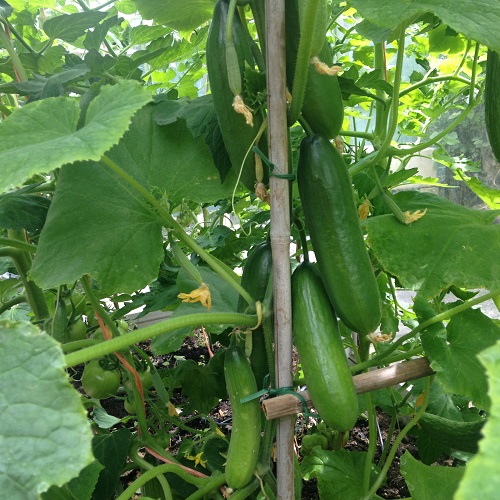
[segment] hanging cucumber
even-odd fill
[[[328,26],[328,17],[327,0],[317,0],[316,3],[317,4],[316,9],[315,20],[312,39],[310,55],[312,57],[317,56],[321,50],[325,42],[325,39]],[[306,14],[306,10],[311,2],[311,0],[302,0],[298,2],[299,18],[300,27],[304,25],[304,18]]]
[[[326,424],[336,430],[344,432],[351,429],[355,424],[358,414],[358,402],[355,388],[348,364],[336,318],[324,286],[314,265],[310,263],[303,263],[296,268],[292,276],[292,317],[293,333],[308,390],[315,407]]]
[[[495,51],[489,49],[487,55],[485,90],[484,98],[485,106],[485,114],[486,128],[490,144],[494,155],[497,161],[500,162],[500,123],[499,119],[500,113],[500,55]]]
[[[247,154],[260,129],[262,118],[259,113],[250,114],[253,119],[253,126],[247,125],[247,117],[235,111],[235,94],[244,95],[245,90],[242,78],[246,64],[253,68],[254,64],[252,53],[244,27],[236,11],[232,21],[231,37],[228,43],[227,31],[230,1],[226,0],[218,0],[215,7],[209,31],[206,48],[207,69],[211,92],[215,109],[223,140],[234,171],[238,174],[243,164],[241,181],[247,188],[253,192],[256,178],[255,173],[254,155],[251,151]]]
[[[250,365],[242,350],[238,346],[233,345],[228,347],[225,354],[224,367],[225,378],[232,411],[232,429],[225,470],[227,483],[231,488],[236,489],[245,486],[252,478],[258,460],[261,437],[261,416],[259,400],[255,399],[242,404],[241,399],[257,392],[257,385]]]
[[[300,196],[307,226],[324,284],[337,315],[349,328],[361,334],[373,333],[381,321],[381,301],[377,283],[366,248],[355,204],[351,180],[342,156],[327,139],[318,135],[305,138],[301,143],[297,177]]]
[[[344,112],[341,90],[339,85],[337,76],[318,73],[314,65],[308,63],[307,82],[305,88],[305,94],[301,110],[304,118],[314,133],[320,133],[331,140],[339,134],[343,122]],[[301,30],[299,0],[287,0],[285,6],[286,38],[286,66],[287,84],[289,91],[293,88]],[[326,41],[326,37],[323,36],[323,44],[318,54],[319,59],[325,63],[332,64],[332,55],[330,46]]]
[[[250,294],[257,301],[262,301],[265,295],[268,283],[272,270],[272,255],[270,241],[266,241],[256,246],[249,252],[242,275],[241,284]],[[258,387],[261,388],[264,380],[269,371],[268,355],[272,363],[272,353],[267,353],[265,343],[263,328],[261,326],[251,333],[252,349],[250,357],[250,361]],[[246,302],[241,296],[237,307],[239,312],[244,312],[247,306]]]

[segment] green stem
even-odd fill
[[[244,298],[249,305],[253,305],[255,301],[247,291],[243,288],[235,277],[233,272],[228,269],[224,264],[207,252],[200,246],[184,231],[182,227],[163,207],[149,191],[108,157],[102,156],[101,162],[122,178],[126,182],[145,198],[145,200],[152,206],[154,215],[159,215],[162,222],[166,227],[172,229],[176,234],[177,238],[197,254],[218,274]]]
[[[376,115],[375,116],[375,125],[374,134],[378,141],[384,141],[386,137],[387,117],[387,103],[386,105],[387,96],[383,90],[377,88],[376,94],[383,102],[377,100],[375,104]],[[386,81],[386,59],[385,42],[374,43],[374,69],[379,72],[379,79]]]
[[[8,310],[12,307],[21,303],[23,303],[27,302],[27,299],[25,295],[20,295],[16,297],[14,297],[14,298],[2,303],[0,303],[0,314],[1,314]]]
[[[235,313],[199,313],[176,317],[126,334],[76,352],[68,353],[65,358],[66,367],[74,366],[88,361],[129,347],[134,344],[139,343],[159,335],[171,332],[179,328],[194,327],[201,325],[218,325],[223,324],[227,325],[250,326],[255,326],[257,319],[256,315],[250,315]]]
[[[28,80],[28,76],[20,59],[12,44],[10,39],[4,29],[1,22],[0,24],[0,42],[1,42],[11,58],[13,66],[20,80],[23,81]]]
[[[24,39],[21,35],[16,29],[7,19],[3,19],[4,24],[7,26],[10,31],[23,46],[31,53],[35,53],[35,51]]]
[[[404,96],[423,86],[435,83],[446,81],[455,81],[463,83],[468,86],[469,86],[471,82],[464,78],[451,75],[435,77],[429,77],[422,80],[401,90],[399,94],[399,98]]]
[[[132,461],[136,464],[141,468],[148,471],[153,469],[156,467],[152,464],[151,464],[141,457],[139,456],[138,451],[136,446],[132,451],[131,455]],[[156,476],[162,488],[165,500],[173,500],[171,489],[164,475],[160,474]]]
[[[169,473],[173,473],[177,475],[187,482],[196,486],[199,486],[200,482],[200,478],[196,478],[177,465],[173,464],[162,464],[144,473],[132,483],[128,487],[123,493],[118,496],[116,500],[127,500],[132,498],[138,489],[152,479],[161,474]]]
[[[36,246],[20,240],[13,238],[0,237],[0,246],[8,246],[31,253],[35,253],[37,248]]]
[[[354,137],[359,138],[367,139],[371,142],[373,143],[375,138],[374,134],[370,132],[357,131],[353,130],[341,130],[339,133],[340,136]]]
[[[214,473],[210,479],[205,484],[205,485],[199,488],[198,491],[187,497],[187,500],[203,500],[208,494],[224,485],[226,481],[225,474]]]
[[[377,428],[375,408],[372,403],[371,397],[368,392],[365,396],[365,400],[367,405],[368,411],[369,433],[369,441],[367,453],[365,460],[363,478],[363,491],[366,492],[370,489],[370,478],[376,450],[377,436]]]
[[[244,487],[237,490],[232,493],[230,497],[231,500],[244,500],[248,498],[252,493],[260,487],[260,483],[258,479],[254,478],[249,484]]]
[[[76,351],[95,345],[103,343],[104,341],[100,339],[84,339],[81,340],[70,342],[61,345],[61,348],[64,354],[67,354]]]
[[[306,86],[309,68],[311,51],[317,12],[319,3],[319,0],[308,0],[304,14],[304,18],[301,22],[300,30],[301,30],[295,71],[292,92],[292,100],[289,111],[288,121],[289,125],[293,125],[297,120],[301,112]]]
[[[264,54],[266,53],[265,26],[265,0],[250,0],[250,4],[256,28],[259,41],[261,48],[261,53]]]
[[[423,330],[436,323],[450,319],[453,316],[471,308],[474,306],[500,295],[500,288],[479,297],[468,301],[433,317],[421,323],[407,334],[401,337],[385,349],[383,353],[375,356],[369,360],[360,363],[352,367],[351,371],[355,373],[360,372],[372,366],[376,366],[382,363],[386,358],[406,341],[412,338]]]
[[[427,407],[429,401],[430,391],[431,377],[427,377],[425,381],[424,394],[422,405],[410,422],[401,430],[392,447],[387,460],[382,470],[366,496],[365,496],[363,500],[371,500],[384,480],[391,465],[394,459],[398,449],[403,440],[408,433],[417,423],[423,415]]]
[[[386,460],[387,454],[390,448],[390,444],[392,440],[392,437],[394,433],[397,421],[397,413],[395,410],[392,416],[390,425],[388,430],[386,439],[385,441],[386,445],[382,451],[380,459],[377,465],[379,468],[384,466]]]

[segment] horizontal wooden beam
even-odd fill
[[[413,380],[434,374],[427,358],[419,358],[412,360],[394,364],[390,366],[374,370],[354,376],[353,379],[357,394],[361,394],[388,387],[408,381]],[[270,420],[289,415],[293,415],[303,411],[303,406],[300,398],[291,394],[287,394],[263,400],[262,407],[267,419]],[[313,408],[313,403],[309,396],[308,390],[304,390],[297,393],[304,398],[309,408]]]

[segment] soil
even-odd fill
[[[386,482],[376,493],[381,497],[387,499],[395,499],[412,497],[399,469],[399,458],[406,450],[418,459],[418,453],[414,438],[407,436],[403,441],[389,470]],[[368,451],[368,423],[365,418],[360,418],[350,433],[349,438],[344,447],[347,451]],[[196,361],[208,362],[207,347],[200,347],[196,338],[189,338],[175,354],[175,355]],[[228,432],[231,427],[231,408],[227,401],[221,401],[217,407],[211,412],[210,417],[214,419],[223,432]],[[101,402],[108,413],[120,418],[126,415],[122,402],[118,399],[110,398]],[[308,500],[320,499],[316,480],[303,481],[302,498]],[[377,418],[382,438],[385,442],[391,419],[389,416],[377,409]],[[175,365],[174,353],[169,355],[152,358],[155,365],[163,368]],[[301,423],[301,415],[298,420],[298,431],[296,435],[297,443],[300,448],[302,434],[300,429],[306,429]],[[191,427],[197,428],[197,422],[200,429],[205,428],[207,424],[201,419],[196,419],[189,422]],[[170,451],[174,452],[175,448],[179,446],[184,436],[182,432],[177,435],[177,442],[172,442]],[[382,451],[379,439],[374,462],[379,460]],[[175,393],[173,397],[174,404],[182,402],[180,394]],[[122,478],[124,484],[130,483],[136,478],[128,476]],[[444,459],[438,462],[442,465],[452,465]],[[216,343],[212,348],[215,352],[218,347]],[[397,437],[397,432],[394,433],[393,440]],[[140,347],[147,349],[147,344]]]

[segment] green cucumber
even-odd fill
[[[465,422],[455,421],[440,416],[425,412],[418,422],[418,426],[422,428],[432,439],[446,447],[455,449],[472,453],[477,453],[478,449],[478,443],[482,436],[481,431],[486,421],[485,419],[481,418],[477,420]]]
[[[272,270],[272,255],[270,242],[266,240],[250,250],[244,267],[241,282],[242,287],[249,292],[252,297],[257,301],[262,301],[265,295],[268,283]],[[269,361],[273,362],[273,359],[268,360],[268,356],[266,349],[263,328],[261,326],[251,333],[252,337],[252,352],[250,357],[250,361],[258,387],[262,388],[263,382],[265,378],[269,373]],[[237,307],[239,312],[244,312],[248,306],[246,302],[241,296]],[[268,355],[272,356],[272,352]]]
[[[332,76],[318,73],[313,66],[309,65],[307,81],[302,109],[302,114],[313,132],[321,134],[330,139],[335,138],[340,132],[344,117],[344,109],[341,91],[337,76]],[[290,92],[293,86],[300,36],[300,20],[298,0],[286,0],[285,8],[286,36],[286,71],[287,85]],[[329,43],[324,44],[318,55],[319,59],[327,64],[332,64],[332,55]]]
[[[485,104],[485,116],[486,128],[490,144],[494,155],[497,161],[500,162],[500,73],[500,56],[498,52],[489,49],[487,53],[485,88],[484,100]]]
[[[327,1],[325,0],[319,0],[316,11],[314,31],[312,40],[311,51],[311,56],[317,56],[321,50],[324,44],[329,21]],[[300,0],[298,3],[300,25],[303,26],[303,18],[304,18],[306,9],[311,0]]]
[[[245,29],[237,12],[233,20],[231,50],[234,46],[236,57],[230,58],[232,64],[238,63],[238,67],[228,68],[226,34],[226,25],[229,4],[229,0],[218,0],[215,7],[209,31],[206,48],[207,71],[215,110],[221,133],[232,167],[238,174],[243,163],[241,181],[249,190],[254,191],[255,178],[255,167],[254,154],[250,151],[244,162],[243,161],[255,138],[262,123],[262,118],[259,113],[253,115],[254,122],[253,127],[246,124],[244,116],[233,109],[233,93],[231,89],[230,80],[238,70],[240,75],[244,75],[245,63],[254,68],[254,60]],[[242,92],[244,94],[244,81]]]
[[[292,319],[293,333],[308,390],[315,407],[326,424],[336,430],[344,432],[351,429],[355,424],[358,414],[358,402],[356,392],[335,315],[320,277],[314,265],[310,263],[302,263],[294,271],[292,277]]]
[[[356,208],[351,180],[342,156],[332,144],[322,136],[315,135],[302,140],[297,174],[298,186],[306,223],[324,284],[337,315],[348,327],[360,334],[367,334],[373,332],[381,321],[381,299],[376,279],[365,244]]]
[[[258,398],[242,404],[241,399],[257,392],[257,386],[252,369],[242,350],[235,344],[226,349],[224,364],[224,373],[232,411],[232,429],[229,447],[227,454],[225,473],[228,486],[235,489],[245,486],[252,478],[258,460],[261,437],[261,417],[260,404]]]

